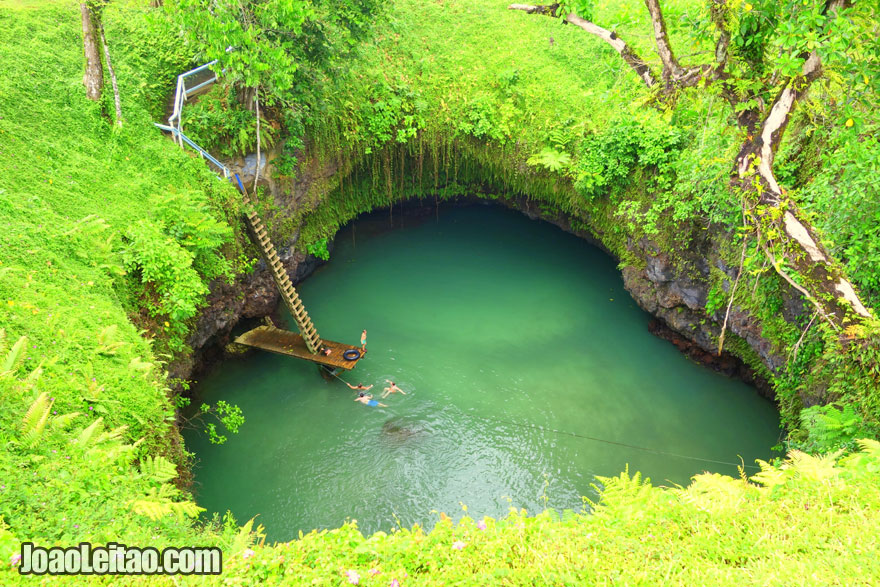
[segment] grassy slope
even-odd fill
[[[128,318],[138,295],[138,283],[124,275],[122,231],[139,219],[151,217],[155,199],[170,192],[213,194],[218,183],[201,162],[184,155],[152,127],[150,109],[162,108],[156,100],[173,84],[173,74],[188,62],[174,49],[174,39],[152,43],[143,11],[121,7],[107,13],[107,35],[117,49],[114,59],[123,95],[124,128],[114,131],[101,115],[99,106],[85,99],[82,89],[82,48],[78,5],[70,2],[0,4],[0,170],[0,328],[5,330],[7,348],[25,335],[28,345],[15,375],[0,378],[0,417],[4,450],[0,455],[0,515],[17,537],[67,542],[89,539],[169,540],[193,535],[186,525],[171,519],[155,524],[131,512],[130,500],[144,495],[153,485],[127,463],[145,453],[171,453],[173,410],[166,394],[161,358]],[[69,443],[100,416],[105,430],[126,426],[119,442],[141,441],[139,448],[120,461],[107,451],[88,452]],[[40,392],[46,392],[53,402],[50,422],[29,448],[24,438],[22,417]],[[51,424],[56,414],[79,413],[66,432]],[[22,385],[20,380],[38,368],[43,372],[34,386]],[[119,444],[106,436],[99,443]]]
[[[128,425],[127,443],[145,436],[152,447],[161,446],[171,413],[157,369],[141,370],[138,362],[157,363],[157,358],[126,317],[133,299],[130,282],[118,275],[121,243],[110,235],[150,212],[157,196],[167,190],[213,190],[213,180],[200,162],[184,156],[149,126],[157,108],[158,84],[169,85],[182,60],[145,42],[144,13],[119,6],[108,14],[108,36],[114,42],[127,122],[122,132],[113,132],[82,94],[78,12],[75,3],[26,2],[0,5],[0,73],[5,83],[0,87],[0,220],[6,229],[0,237],[0,323],[11,342],[21,335],[29,336],[29,354],[15,376],[0,378],[0,438],[13,449],[0,455],[0,516],[0,554],[7,558],[28,537],[44,544],[118,540],[138,545],[179,543],[222,544],[228,549],[225,579],[247,583],[262,580],[340,584],[346,569],[360,570],[363,584],[447,584],[458,581],[511,583],[659,583],[769,584],[870,582],[880,571],[866,553],[876,550],[879,505],[869,489],[877,480],[877,458],[818,475],[814,466],[772,491],[730,480],[704,478],[684,495],[625,482],[606,496],[608,508],[599,515],[556,523],[548,518],[489,521],[485,532],[466,521],[455,529],[442,524],[429,535],[406,531],[366,540],[349,527],[275,547],[256,547],[253,558],[244,557],[247,541],[196,529],[170,514],[155,523],[131,512],[128,502],[157,486],[128,465],[131,455],[81,450],[70,443],[98,409],[110,427]],[[494,2],[406,2],[399,3],[392,13],[399,34],[418,20],[423,34],[384,39],[396,48],[368,56],[363,75],[399,75],[425,99],[432,124],[454,125],[473,112],[473,96],[485,95],[510,131],[506,149],[521,160],[545,144],[549,131],[567,126],[598,128],[637,93],[631,74],[616,67],[616,56],[597,41],[548,19],[508,12]],[[48,427],[39,446],[21,448],[21,419],[36,393],[21,381],[44,358],[44,372],[35,389],[52,393],[57,413],[84,412],[68,431]],[[599,7],[637,44],[647,46],[647,24],[638,2]],[[116,354],[101,353],[99,335],[108,326],[116,326]],[[518,69],[517,91],[507,92],[502,80]],[[93,213],[108,226],[76,222]],[[18,579],[11,570],[1,574],[4,584]],[[451,548],[455,539],[467,543],[461,551]],[[410,60],[426,62],[416,74]],[[504,115],[506,100],[516,107]],[[370,567],[381,573],[370,579]]]

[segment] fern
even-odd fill
[[[548,147],[546,147],[540,152],[531,156],[527,161],[528,164],[535,166],[540,165],[551,171],[559,171],[568,166],[571,161],[571,156],[567,153]]]
[[[81,432],[76,441],[79,446],[84,447],[88,446],[93,436],[103,425],[103,417],[99,417]]]
[[[53,418],[52,419],[50,424],[53,429],[59,430],[63,430],[76,418],[80,415],[80,411],[71,413],[59,415]]]
[[[0,377],[10,376],[16,369],[17,365],[23,356],[23,352],[27,344],[27,337],[23,336],[22,335],[7,354],[0,369]],[[5,337],[5,330],[4,332],[4,339]]]
[[[95,442],[91,443],[95,445],[108,442],[120,440],[128,427],[124,425],[111,430],[102,432],[94,441]]]
[[[181,520],[185,517],[197,517],[204,509],[189,501],[176,502],[171,499],[177,492],[173,487],[167,484],[163,484],[158,488],[151,488],[144,498],[130,501],[131,510],[154,521],[173,513]]]
[[[142,474],[152,481],[159,483],[164,483],[171,480],[176,477],[177,473],[176,466],[163,456],[159,456],[153,457],[148,455],[140,463]]]
[[[120,342],[115,340],[118,328],[116,324],[113,324],[106,327],[96,336],[99,344],[97,351],[98,353],[106,355],[115,355],[118,349],[125,346],[128,343]]]
[[[34,446],[40,438],[48,420],[49,416],[54,400],[50,400],[46,392],[42,392],[34,401],[28,409],[23,419],[22,428],[22,437],[29,446]]]
[[[741,479],[715,473],[705,473],[695,476],[690,486],[676,492],[681,500],[694,506],[701,510],[715,512],[734,509],[746,496],[749,485]]]
[[[259,524],[255,530],[253,528],[255,518],[250,518],[240,529],[233,541],[230,550],[233,554],[239,554],[251,546],[258,540],[262,545],[265,539],[265,529],[263,525]]]

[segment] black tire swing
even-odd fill
[[[361,351],[354,349],[349,349],[343,352],[343,358],[348,361],[358,360],[361,356]]]

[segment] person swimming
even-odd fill
[[[375,407],[387,407],[387,405],[378,402],[372,399],[373,395],[367,395],[363,392],[359,392],[358,397],[354,400],[368,406]]]
[[[406,393],[397,386],[394,382],[390,380],[385,381],[391,385],[388,387],[384,388],[383,393],[381,397],[384,398],[393,393],[400,393],[406,396]]]
[[[373,387],[373,385],[365,386],[361,383],[360,383],[356,386],[351,385],[347,382],[343,381],[347,386],[353,390],[363,391],[367,391]]]

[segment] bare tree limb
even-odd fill
[[[719,346],[717,356],[721,357],[725,336],[725,332],[737,287],[741,277],[745,260],[748,239],[743,234],[743,242],[739,267],[736,278],[731,288],[730,297],[726,310],[719,339]],[[743,220],[744,227],[747,227],[745,216],[745,204],[742,202]]]
[[[256,117],[256,157],[255,174],[253,188],[254,195],[256,194],[257,184],[260,172],[261,156],[261,134],[260,123],[259,92],[259,86],[257,86],[254,94],[254,98]]]
[[[600,38],[613,47],[621,57],[636,73],[649,88],[656,84],[656,77],[650,67],[632,48],[613,32],[599,26],[570,12],[565,18],[566,21]],[[560,4],[540,5],[510,4],[507,9],[514,10],[520,10],[530,14],[540,14],[555,17]]]
[[[851,310],[861,319],[871,315],[858,297],[852,284],[844,278],[840,268],[825,251],[811,226],[799,219],[794,205],[783,198],[782,191],[772,171],[773,160],[796,103],[805,95],[813,81],[821,75],[822,66],[818,51],[805,56],[801,73],[789,80],[775,98],[762,121],[763,106],[739,109],[743,102],[754,99],[762,104],[760,97],[739,94],[733,84],[728,83],[726,68],[730,41],[728,9],[724,0],[710,0],[711,19],[720,33],[715,50],[715,65],[684,68],[677,61],[671,47],[658,0],[645,0],[651,18],[657,50],[663,65],[662,76],[667,93],[678,87],[692,86],[704,79],[719,79],[722,83],[722,95],[739,112],[737,120],[747,133],[747,138],[736,159],[731,184],[745,194],[754,213],[753,222],[760,233],[760,222],[771,223],[774,227],[767,239],[781,244],[785,262],[795,269],[812,291],[794,281],[776,260],[769,245],[762,246],[777,273],[816,306],[821,316],[839,328]],[[567,14],[565,20],[606,41],[642,79],[649,88],[657,84],[657,79],[648,64],[614,33],[573,14]],[[558,2],[550,5],[510,4],[509,9],[556,17],[560,16]],[[826,0],[825,13],[833,15],[850,0]]]

